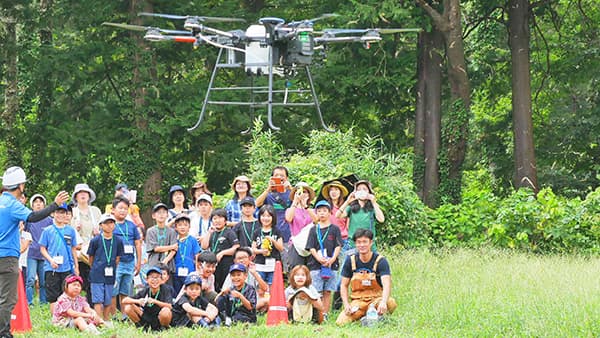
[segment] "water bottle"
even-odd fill
[[[374,304],[375,303],[371,303],[368,308],[368,309],[366,313],[367,320],[372,323],[376,322],[378,319],[378,314]]]

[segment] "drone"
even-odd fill
[[[314,106],[323,129],[331,132],[335,132],[325,124],[310,69],[317,50],[324,50],[328,44],[361,42],[366,49],[372,44],[382,40],[381,34],[389,34],[421,31],[414,28],[372,28],[358,29],[330,28],[315,32],[313,26],[316,21],[338,16],[334,14],[324,14],[316,18],[289,22],[277,17],[266,17],[259,19],[257,24],[250,24],[246,30],[221,30],[206,25],[213,23],[244,23],[245,19],[237,18],[198,16],[189,16],[142,12],[138,16],[183,20],[183,30],[164,29],[157,27],[105,22],[103,25],[136,31],[145,32],[144,39],[153,42],[166,41],[191,44],[196,48],[202,45],[208,45],[218,48],[218,55],[215,63],[197,122],[187,130],[192,131],[201,125],[208,105],[222,105],[247,106],[251,108],[267,107],[267,124],[273,131],[281,130],[273,122],[273,107],[285,107]],[[215,87],[214,83],[218,70],[240,68],[250,77],[268,76],[267,86],[255,86],[253,80],[250,86]],[[284,88],[275,88],[274,75],[290,78],[295,76],[304,71],[309,85],[293,89],[290,81],[285,81]],[[214,94],[225,91],[249,93],[251,98],[241,101],[214,100]],[[275,101],[275,95],[284,97]],[[262,100],[256,97],[261,96]]]

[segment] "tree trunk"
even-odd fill
[[[131,34],[136,46],[134,50],[133,86],[134,90],[132,91],[135,116],[135,127],[141,131],[135,134],[140,138],[140,144],[147,144],[148,134],[148,115],[143,111],[147,109],[146,104],[147,87],[145,83],[150,78],[157,82],[157,75],[155,65],[153,59],[151,67],[145,67],[143,57],[144,49],[149,49],[143,39],[143,35],[136,31]],[[151,206],[160,200],[160,191],[162,183],[162,174],[158,160],[153,162],[156,166],[144,181],[142,188],[142,204],[148,207],[140,211],[143,222],[147,225],[152,224]],[[138,12],[152,12],[153,7],[148,1],[140,0],[131,0],[130,13],[133,23],[139,25],[143,25],[142,18],[137,15]],[[159,145],[153,144],[140,151],[140,156],[151,158],[161,156],[152,148]]]
[[[440,193],[448,198],[451,202],[456,203],[460,202],[462,177],[462,166],[466,155],[468,134],[468,126],[470,111],[470,85],[467,72],[462,35],[461,9],[459,0],[443,0],[443,13],[440,13],[429,5],[425,0],[416,0],[419,4],[431,18],[436,29],[440,31],[444,37],[448,67],[448,77],[450,85],[452,104],[447,116],[442,138],[446,150],[440,165],[446,168],[440,172],[443,174],[440,186]]]
[[[18,72],[17,61],[18,57],[17,50],[17,39],[16,28],[17,22],[15,18],[11,16],[1,18],[5,26],[6,34],[6,39],[4,43],[5,47],[6,73],[5,108],[2,114],[2,118],[3,140],[7,155],[7,165],[22,165],[17,143],[17,133],[14,128],[15,119],[18,113],[19,109],[18,82]]]
[[[509,44],[511,52],[512,76],[512,97],[515,169],[514,184],[515,188],[528,187],[537,192],[538,188],[533,134],[531,89],[530,84],[530,66],[529,45],[530,41],[529,20],[529,0],[509,0],[509,20],[508,24],[509,36]]]
[[[413,182],[417,195],[423,200],[423,192],[425,165],[425,104],[426,100],[425,96],[426,82],[426,63],[425,59],[427,55],[427,51],[426,32],[420,32],[418,41],[417,78],[415,112],[415,124],[413,158]]]
[[[440,181],[438,156],[439,156],[441,141],[441,97],[442,65],[443,35],[435,29],[432,33],[427,33],[426,56],[425,60],[426,64],[425,117],[425,171],[423,189],[423,200],[425,204],[432,208],[438,207],[439,202],[439,196],[438,192]]]

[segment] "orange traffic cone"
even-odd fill
[[[22,273],[19,272],[17,296],[18,296],[17,303],[11,315],[11,333],[24,332],[28,332],[32,330],[32,326],[28,304],[23,281]]]
[[[271,286],[270,293],[269,308],[267,314],[267,318],[266,322],[268,326],[277,325],[281,323],[288,323],[288,315],[285,298],[283,277],[281,261],[277,261],[276,264],[273,278],[273,282]]]

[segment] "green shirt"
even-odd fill
[[[361,228],[372,230],[375,240],[376,234],[375,219],[374,210],[368,211],[361,207],[357,212],[353,213],[349,205],[346,209],[346,214],[349,220],[348,225],[348,234],[349,244],[351,247],[355,247],[353,239],[352,240],[355,231]],[[375,252],[375,242],[373,245],[373,249]]]

